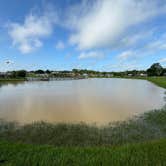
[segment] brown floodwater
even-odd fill
[[[12,84],[4,85],[0,87],[0,118],[12,121],[17,121],[21,123],[27,123],[35,121],[62,122],[70,123],[81,122],[103,124],[115,121],[124,120],[133,116],[153,109],[162,107],[164,104],[164,94],[165,90],[145,80],[116,79],[99,79],[95,79],[73,80],[64,81],[36,82],[28,82],[16,84]]]

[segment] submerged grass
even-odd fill
[[[166,106],[160,110],[156,110],[145,113],[144,114],[127,121],[121,122],[112,123],[105,126],[98,127],[94,125],[88,125],[83,123],[77,124],[62,124],[64,123],[56,124],[44,122],[35,122],[31,124],[21,125],[17,123],[13,122],[8,122],[1,120],[0,123],[0,138],[6,140],[17,142],[27,143],[34,144],[40,144],[38,145],[44,144],[58,146],[94,146],[121,145],[129,143],[134,143],[146,141],[163,138],[166,138]]]

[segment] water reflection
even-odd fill
[[[85,80],[57,81],[43,82],[31,82],[15,84],[8,84],[0,87],[0,118],[4,118],[8,120],[15,120],[24,123],[40,120],[45,120],[51,122],[79,122],[81,121],[89,123],[98,122],[96,123],[102,124],[110,122],[119,120],[123,120],[136,114],[149,110],[156,108],[159,108],[164,105],[164,89],[158,87],[145,80],[112,79],[87,79]]]

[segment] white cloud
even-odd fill
[[[65,44],[61,41],[58,41],[56,45],[56,49],[64,49],[65,48]]]
[[[132,50],[128,50],[121,53],[121,54],[116,57],[120,58],[118,59],[125,60],[131,57],[135,56],[135,52],[131,51]]]
[[[0,71],[5,72],[5,71],[14,70],[15,66],[16,65],[14,61],[9,59],[5,59],[7,60],[0,61]]]
[[[110,70],[114,71],[120,71],[133,70],[138,69],[138,70],[143,67],[135,61],[131,61],[133,62],[119,62],[115,64],[108,64],[105,68],[108,70],[112,69]]]
[[[166,33],[164,34],[157,39],[150,42],[149,41],[149,45],[148,43],[146,47],[145,45],[145,48],[151,50],[151,51],[166,50]]]
[[[104,56],[104,54],[98,51],[91,51],[87,52],[82,52],[79,56],[78,58],[81,59],[94,58],[103,58]]]
[[[50,35],[51,34],[53,30],[53,26],[56,22],[56,16],[54,12],[50,11],[46,11],[43,15],[39,15],[32,13],[31,13],[27,16],[26,16],[24,21],[22,24],[20,23],[13,22],[8,24],[8,32],[13,41],[13,45],[17,47],[22,52],[20,53],[26,54],[31,52],[42,46],[43,44],[41,40],[42,39]]]
[[[117,56],[120,60],[135,59],[151,55],[155,55],[155,56],[157,55],[156,52],[164,50],[166,50],[166,33],[164,33],[160,35],[156,38],[153,37],[149,38],[149,41],[143,42],[139,44],[143,46],[141,47],[137,48],[130,50],[132,49],[127,49],[118,55]],[[138,38],[142,38],[143,36],[141,34],[137,34],[136,36],[138,35]],[[150,32],[151,36],[152,35],[156,34],[154,32]],[[132,41],[128,43],[131,43],[136,42],[135,39]],[[130,38],[126,38],[127,41]]]
[[[166,63],[166,58],[163,58],[159,60],[159,63]]]
[[[150,1],[146,0],[140,0],[142,1],[134,0],[117,0],[116,2],[113,0],[103,0],[101,1],[99,0],[94,3],[88,3],[85,6],[85,2],[82,8],[80,6],[76,12],[71,13],[69,18],[68,27],[72,28],[74,31],[70,38],[70,42],[75,45],[80,49],[88,49],[106,47],[114,47],[118,45],[121,45],[120,41],[128,34],[129,29],[136,25],[140,24],[153,18],[158,15],[166,12],[166,4],[162,4],[155,0]],[[137,36],[135,40],[140,39]],[[129,42],[134,42],[130,40]]]
[[[132,47],[136,48],[138,45],[143,47],[145,46],[145,42],[146,44],[148,39],[149,40],[151,37],[152,39],[155,33],[154,29],[151,30],[148,30],[148,32],[145,30],[140,30],[142,31],[136,30],[134,31],[136,32],[131,32],[131,33],[126,35],[126,36],[124,35],[118,42],[118,47],[123,48],[129,49],[130,48],[131,50],[131,46]]]

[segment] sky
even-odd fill
[[[39,69],[48,70],[70,70],[74,68],[104,71],[120,71],[138,69],[146,69],[154,63],[158,62],[164,67],[166,67],[166,0],[93,0],[0,0],[0,71],[19,70],[23,69],[30,70],[35,70]]]

